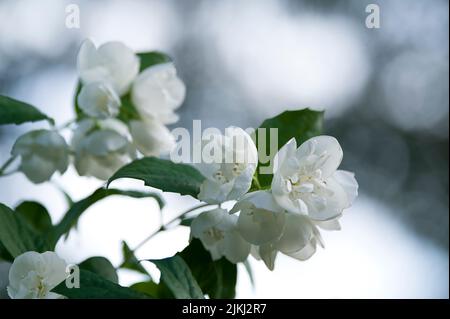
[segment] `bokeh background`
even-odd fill
[[[98,44],[112,40],[122,41],[137,51],[162,50],[173,56],[180,74],[187,86],[187,99],[179,111],[181,119],[177,126],[192,128],[192,119],[201,119],[203,127],[212,126],[222,128],[232,125],[255,128],[265,119],[285,110],[307,107],[326,110],[325,133],[336,136],[344,148],[343,167],[355,172],[360,185],[360,195],[354,206],[345,213],[342,232],[324,232],[326,247],[304,263],[282,256],[278,257],[275,271],[269,272],[262,263],[251,260],[256,283],[254,289],[245,271],[240,268],[237,296],[245,298],[449,298],[449,193],[448,189],[449,79],[449,37],[448,0],[369,1],[282,0],[214,1],[188,0],[110,1],[12,0],[0,2],[0,93],[34,104],[61,123],[73,118],[72,100],[76,80],[76,54],[82,40],[88,36]],[[87,211],[67,241],[58,243],[57,252],[69,262],[77,262],[94,255],[107,256],[117,266],[121,261],[120,242],[123,238],[133,247],[166,220],[195,204],[195,200],[173,194],[164,194],[168,205],[161,213],[152,199],[135,200],[121,197],[110,198],[96,204]],[[86,196],[103,183],[92,178],[81,177],[71,168],[63,177],[55,176],[51,184],[33,185],[21,173],[0,179],[0,201],[12,207],[24,199],[38,199],[47,206],[55,223],[60,219],[66,208],[65,200],[55,185],[61,185],[75,200]],[[180,227],[159,235],[137,252],[139,258],[158,258],[172,255],[187,244],[189,229]],[[33,128],[45,127],[45,122],[28,125],[0,127],[0,162],[6,161],[16,137]],[[367,29],[365,8],[368,3],[378,3],[381,13],[381,29]],[[74,3],[80,7],[81,29],[65,28],[66,5]],[[120,283],[127,284],[140,281],[140,275],[120,270]],[[8,265],[0,264],[0,294],[4,295]],[[116,187],[143,188],[140,182],[124,180],[115,183]],[[157,275],[157,269],[147,264],[150,271]]]

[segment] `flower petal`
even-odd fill
[[[313,256],[316,251],[316,241],[317,240],[313,239],[304,247],[302,249],[298,251],[287,255],[298,260],[303,261],[304,261]]]
[[[152,119],[148,119],[145,121],[130,121],[130,132],[133,138],[133,142],[141,153],[146,156],[159,156],[170,152],[175,147],[175,139],[167,127]]]
[[[268,269],[272,271],[274,270],[275,261],[277,254],[277,250],[274,249],[271,244],[267,244],[259,247],[259,254],[261,258],[264,262]]]
[[[343,157],[343,151],[337,139],[331,136],[327,136],[323,135],[323,136],[314,137],[304,142],[298,149],[295,156],[304,164],[306,159],[311,156],[315,158],[313,167],[309,169],[313,171],[317,169],[320,169],[324,179],[332,175],[340,165]]]
[[[80,108],[84,113],[92,117],[101,118],[113,117],[117,116],[119,112],[119,108],[121,104],[120,98],[110,86],[104,83],[100,82],[93,82],[83,86],[79,94],[78,93],[77,101]]]
[[[358,183],[355,178],[355,174],[354,173],[342,170],[337,170],[333,175],[334,180],[338,182],[343,188],[347,195],[348,201],[348,206],[352,205],[352,204],[358,195],[358,187],[359,189]]]
[[[272,241],[280,237],[285,225],[285,214],[281,212],[275,212],[267,210],[253,208],[250,208],[241,210],[238,221],[238,228],[240,233],[243,238],[252,244],[259,245]]]
[[[313,230],[314,226],[309,219],[309,217],[303,215],[288,213],[286,216],[286,225],[282,235],[279,240],[275,243],[275,247],[282,252],[287,254],[296,252],[308,245],[310,241],[313,236]]]

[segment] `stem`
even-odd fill
[[[59,126],[55,127],[55,130],[59,131],[64,129],[68,127],[75,122],[76,122],[76,119],[71,119],[73,120],[70,120],[63,124]]]
[[[7,173],[0,174],[0,177],[4,177],[9,176],[19,171],[16,169],[12,171]]]
[[[262,188],[259,182],[259,180],[256,174],[253,176],[253,180],[256,186],[260,191]]]
[[[172,219],[168,222],[164,224],[161,225],[160,228],[151,234],[138,244],[132,251],[133,252],[137,251],[140,248],[151,239],[161,231],[166,230],[168,225],[172,224],[174,222],[179,219],[184,217],[187,214],[193,211],[204,207],[211,206],[213,205],[211,204],[202,204],[200,205],[199,205],[189,209],[176,217]]]
[[[9,166],[16,158],[16,156],[12,156],[1,166],[0,171],[0,176],[6,176],[11,174],[15,172],[15,171],[8,173],[4,173],[4,172]]]

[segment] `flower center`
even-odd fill
[[[203,233],[210,238],[215,241],[219,241],[223,239],[224,237],[224,232],[214,227],[212,227],[208,229]]]
[[[227,183],[239,176],[240,176],[243,171],[246,167],[247,166],[243,163],[222,163],[220,169],[214,173],[213,177],[216,180],[220,183],[223,184]]]

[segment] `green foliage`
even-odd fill
[[[28,122],[33,122],[43,120],[47,120],[53,123],[54,121],[46,115],[41,112],[35,107],[27,103],[17,100],[11,98],[6,96],[0,95],[0,125],[7,124],[20,124]]]
[[[73,103],[76,116],[77,120],[80,120],[84,118],[85,116],[78,103],[78,96],[81,91],[82,87],[82,85],[80,81],[78,81],[76,85],[75,92],[73,99]]]
[[[19,215],[28,222],[29,226],[33,229],[33,231],[39,234],[44,234],[50,230],[52,226],[52,222],[49,214],[46,208],[41,204],[37,202],[33,201],[22,201],[15,209],[16,214]]]
[[[86,270],[80,269],[80,288],[67,288],[65,280],[52,290],[57,293],[65,296],[71,299],[85,299],[89,298],[96,299],[146,299],[151,298],[150,296],[140,293],[130,288],[124,287],[105,279],[101,276]]]
[[[201,242],[197,239],[193,239],[189,245],[179,254],[189,267],[193,275],[196,279],[200,287],[204,293],[209,295],[210,298],[220,299],[235,298],[235,289],[237,278],[237,269],[236,265],[223,258],[217,261],[213,261],[209,252],[205,250]]]
[[[156,265],[161,272],[161,280],[170,290],[176,299],[203,299],[204,296],[198,284],[185,261],[180,256],[176,255],[172,257],[159,260],[149,260]]]
[[[95,257],[91,257],[85,260],[78,265],[80,269],[86,270],[96,274],[114,283],[118,283],[118,276],[114,267],[109,260],[103,257],[97,256]]]
[[[157,64],[167,63],[172,61],[172,60],[169,56],[164,53],[156,51],[154,51],[150,52],[138,53],[138,55],[140,59],[140,70],[141,72],[147,68],[153,66]]]
[[[145,198],[150,197],[156,199],[161,208],[164,204],[164,203],[160,197],[156,194],[147,192],[133,191],[125,191],[117,189],[111,189],[99,188],[93,193],[87,197],[75,203],[69,209],[60,222],[50,231],[48,236],[50,241],[54,246],[57,242],[60,237],[68,233],[71,229],[77,222],[82,213],[86,210],[92,205],[100,200],[112,195],[119,195],[128,196],[136,198]]]
[[[167,286],[163,283],[162,282],[158,284],[152,281],[144,281],[146,282],[141,282],[133,284],[130,288],[137,291],[153,297],[155,298],[162,299],[172,299],[175,297],[174,296]]]
[[[15,258],[19,255],[28,251],[32,251],[43,252],[48,250],[52,250],[48,243],[43,237],[38,235],[28,223],[26,219],[19,214],[17,214],[8,207],[0,203],[0,242],[10,255]]]
[[[148,273],[142,265],[134,254],[134,253],[125,241],[123,241],[122,244],[122,252],[124,261],[123,262],[120,266],[120,268],[122,268],[136,271],[146,275],[150,275]]]
[[[174,163],[168,160],[159,159],[154,157],[147,157],[133,161],[129,164],[122,167],[108,180],[108,185],[113,181],[120,178],[130,178],[142,180],[144,181],[145,185],[157,188],[167,192],[172,192],[184,195],[189,195],[196,197],[200,190],[200,186],[204,179],[200,172],[190,165]]]
[[[12,256],[4,246],[0,240],[0,261],[6,261],[11,262],[15,259]]]
[[[131,95],[129,94],[125,94],[121,99],[121,106],[119,110],[119,113],[118,118],[122,121],[126,123],[130,122],[132,120],[140,120],[140,116],[133,103],[132,104]]]
[[[258,127],[267,129],[265,138],[267,147],[266,154],[269,155],[270,139],[270,128],[278,128],[278,147],[279,149],[292,138],[296,139],[298,145],[313,137],[321,134],[323,126],[323,111],[315,111],[308,109],[301,109],[303,110],[286,111],[272,118],[266,120]],[[259,170],[261,166],[268,166],[268,164],[263,164],[260,162],[257,170],[256,177],[262,189],[270,187],[273,175],[271,174],[260,174]],[[259,145],[262,136],[258,136],[258,132],[256,132],[256,139]],[[259,188],[254,183],[252,190]]]

